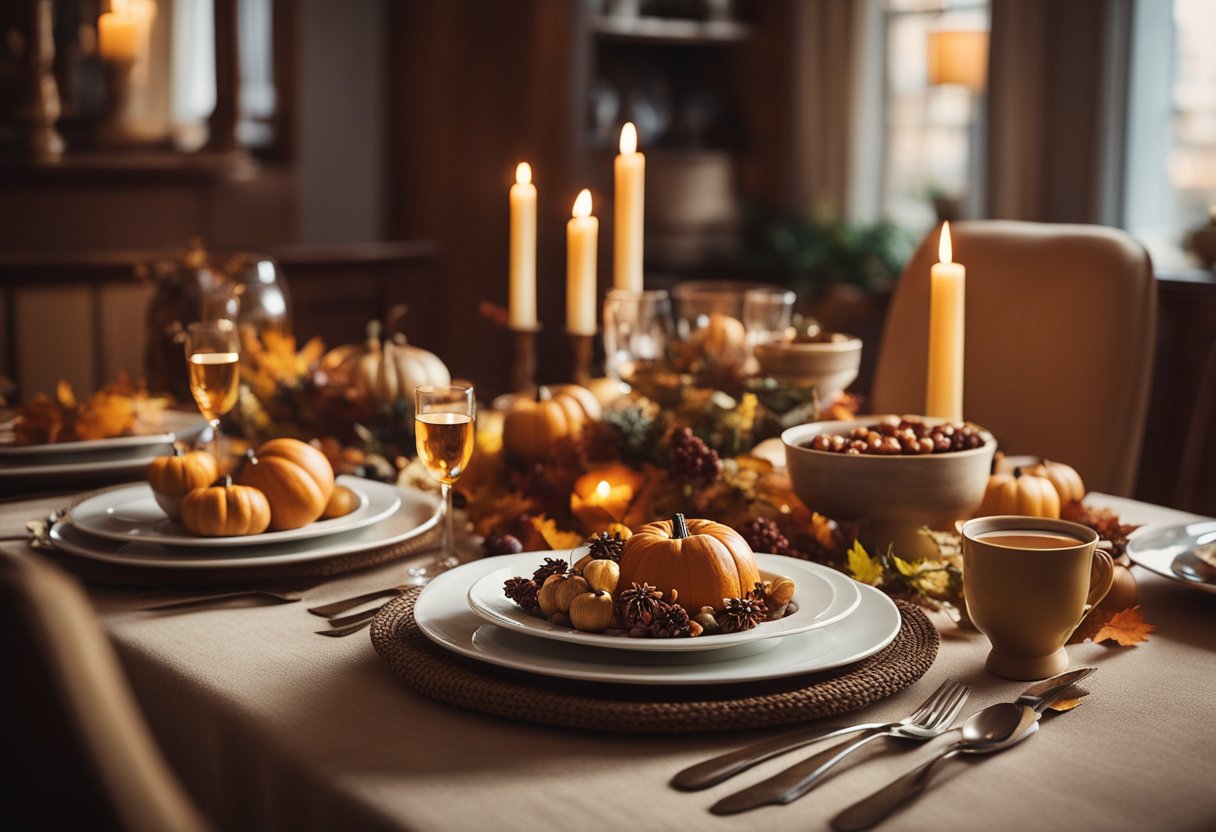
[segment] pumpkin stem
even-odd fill
[[[369,342],[379,343],[382,329],[381,323],[377,320],[373,320],[369,321],[366,328],[366,335]]]
[[[213,482],[211,487],[218,487],[227,489],[232,487],[232,478],[230,474],[224,474],[218,478],[215,482]]]
[[[683,539],[689,537],[689,533],[684,515],[681,513],[676,513],[673,518],[673,526],[672,539]]]
[[[547,386],[538,386],[535,395],[535,401],[539,403],[551,399],[551,392]]]
[[[1020,466],[1014,468],[1013,474],[1015,479],[1018,479],[1022,477],[1024,473]]]

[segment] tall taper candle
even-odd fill
[[[637,133],[633,123],[625,123],[620,134],[619,154],[614,161],[614,288],[637,292],[643,291],[644,190],[645,180],[645,156],[637,151]]]
[[[596,331],[596,290],[598,219],[591,214],[592,204],[590,190],[584,189],[579,194],[573,206],[572,217],[567,226],[567,332],[572,335],[594,335]]]
[[[931,267],[931,289],[926,407],[925,415],[961,421],[963,417],[963,402],[965,269],[963,264],[952,262],[952,248],[948,222],[943,224],[939,245],[939,261]]]
[[[536,295],[537,191],[531,180],[532,172],[529,163],[520,162],[516,170],[516,183],[511,187],[509,195],[510,213],[509,292],[508,327],[516,331],[529,331],[537,329]]]

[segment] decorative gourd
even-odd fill
[[[723,368],[731,368],[740,366],[747,360],[746,328],[743,323],[734,317],[720,313],[712,313],[706,324],[697,334],[697,339],[708,362],[713,366]]]
[[[587,563],[582,569],[582,576],[592,590],[603,590],[610,593],[614,593],[619,581],[620,570],[617,563],[608,559],[595,559]]]
[[[1013,515],[1058,518],[1060,513],[1060,500],[1054,485],[1048,479],[1029,474],[1016,467],[1012,474],[997,473],[990,476],[982,502],[975,516],[1004,515]]]
[[[321,451],[301,441],[286,438],[268,440],[251,454],[239,472],[238,483],[256,487],[265,494],[271,509],[270,529],[276,531],[298,528],[319,519],[328,504],[334,488],[334,474],[329,462]]]
[[[351,489],[341,485],[336,485],[330,498],[321,516],[325,520],[344,516],[351,513],[360,506],[361,500]]]
[[[1080,501],[1084,498],[1086,491],[1083,481],[1078,472],[1073,468],[1065,464],[1043,459],[1040,464],[1027,468],[1025,473],[1046,478],[1051,481],[1057,492],[1061,506]]]
[[[676,514],[673,520],[653,522],[640,527],[625,544],[620,561],[618,586],[628,588],[634,583],[647,583],[667,593],[677,592],[680,604],[689,610],[698,610],[705,605],[721,611],[724,607],[724,599],[742,596],[753,589],[760,576],[751,548],[739,534],[729,527],[709,520],[699,519],[686,520],[682,514]]]
[[[574,575],[559,575],[555,574],[548,577],[537,593],[537,600],[543,614],[547,619],[557,612],[568,614],[572,600],[576,596],[589,591],[588,583],[580,576]]]
[[[614,604],[612,596],[608,591],[598,589],[577,595],[572,599],[569,610],[569,615],[572,625],[579,630],[589,632],[603,632],[611,625],[614,613]]]
[[[197,535],[212,537],[242,536],[260,534],[268,528],[271,518],[271,511],[266,496],[256,488],[232,484],[231,476],[226,476],[214,485],[193,489],[181,499],[181,521],[188,530]]]
[[[525,463],[541,462],[553,452],[555,442],[567,436],[578,434],[585,423],[600,419],[601,411],[598,403],[590,392],[575,385],[562,385],[557,388],[539,387],[534,398],[517,399],[504,418],[503,433],[503,448],[511,456]]]
[[[174,445],[174,454],[158,457],[150,462],[147,471],[147,478],[157,503],[169,517],[177,520],[180,516],[180,503],[183,496],[194,489],[206,486],[215,481],[218,475],[217,463],[212,455],[204,451],[194,451],[183,454],[180,448]]]
[[[363,343],[343,345],[332,350],[321,359],[320,369],[334,383],[347,385],[365,397],[374,406],[386,406],[394,404],[398,399],[411,399],[413,387],[426,384],[444,386],[451,384],[451,376],[446,366],[434,353],[408,344],[404,336],[398,333],[382,342],[380,335],[382,328],[378,321],[370,321],[367,330],[367,337]]]

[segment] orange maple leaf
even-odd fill
[[[1148,640],[1148,635],[1155,629],[1155,625],[1144,622],[1140,611],[1141,607],[1139,605],[1114,614],[1092,638],[1095,643],[1110,640],[1121,646],[1133,646]]]

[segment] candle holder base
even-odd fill
[[[509,384],[512,391],[518,393],[524,393],[535,389],[536,363],[536,338],[541,329],[539,326],[530,330],[510,329],[512,336],[513,352],[510,370]]]
[[[598,333],[586,334],[577,334],[568,332],[566,336],[570,339],[573,359],[572,379],[575,384],[586,387],[592,378],[591,368],[594,352],[594,343]]]

